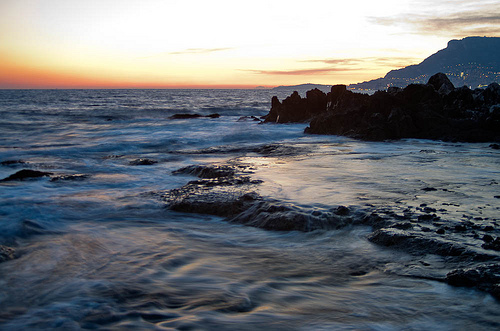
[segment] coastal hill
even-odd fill
[[[452,40],[448,42],[447,48],[441,50],[427,58],[419,64],[409,66],[401,69],[389,71],[385,77],[361,83],[349,85],[349,89],[376,90],[384,90],[391,86],[404,87],[410,84],[425,84],[431,76],[438,72],[442,72],[449,78],[453,85],[458,87],[466,85],[470,88],[484,87],[493,82],[500,82],[500,37],[469,37],[459,40]]]

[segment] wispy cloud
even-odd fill
[[[385,66],[389,65],[394,67],[405,66],[412,64],[418,61],[418,59],[411,57],[366,57],[364,58],[355,58],[333,59],[320,59],[304,60],[299,62],[324,63],[334,65],[342,65],[351,66],[347,70],[361,70],[364,66],[373,67],[373,65]],[[352,66],[356,66],[355,68]]]
[[[167,54],[174,55],[193,54],[204,54],[217,52],[231,50],[235,48],[227,47],[225,48],[191,48],[179,51],[171,52]]]
[[[455,36],[481,35],[494,36],[500,34],[500,2],[496,1],[474,2],[474,6],[471,6],[470,1],[445,1],[442,5],[447,6],[449,14],[437,16],[438,15],[430,13],[410,14],[402,14],[397,16],[385,17],[370,17],[369,19],[372,23],[389,26],[396,25],[406,25],[416,30],[417,33],[426,34],[445,34]],[[432,5],[428,0],[418,1],[425,8],[426,3],[432,9]]]
[[[317,75],[328,74],[334,72],[343,72],[361,70],[357,68],[333,68],[329,67],[327,68],[315,68],[305,69],[283,70],[262,70],[242,69],[242,71],[252,72],[257,74],[268,75],[298,75],[296,76],[305,75]]]

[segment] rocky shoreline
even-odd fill
[[[251,179],[252,169],[251,165],[235,162],[225,164],[207,165],[195,165],[176,170],[174,174],[194,176],[196,179],[179,188],[162,192],[154,192],[154,196],[164,201],[169,209],[180,212],[206,214],[223,217],[225,221],[275,231],[295,231],[336,230],[351,226],[369,226],[372,230],[367,239],[375,244],[408,253],[412,258],[407,265],[393,266],[384,270],[402,275],[437,280],[451,285],[473,287],[490,293],[500,299],[500,234],[495,220],[495,226],[486,226],[481,222],[444,219],[446,214],[424,206],[415,210],[408,209],[399,214],[389,209],[364,209],[353,206],[333,206],[329,209],[307,208],[261,196],[258,192],[258,187],[262,182]]]
[[[500,84],[492,83],[485,89],[472,90],[464,86],[456,89],[446,75],[439,73],[431,77],[427,84],[412,84],[403,89],[392,87],[385,91],[377,91],[372,95],[350,92],[345,85],[334,85],[328,94],[316,89],[307,92],[305,99],[295,92],[281,103],[276,96],[272,98],[271,110],[264,118],[265,122],[280,123],[311,122],[304,132],[312,134],[326,134],[347,136],[359,139],[377,141],[410,138],[468,142],[500,142]]]

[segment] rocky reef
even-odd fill
[[[500,84],[492,83],[485,89],[472,90],[466,87],[455,88],[446,75],[440,72],[431,77],[427,84],[412,84],[403,89],[393,87],[385,91],[377,91],[372,95],[350,92],[345,85],[334,85],[328,95],[317,89],[307,92],[306,97],[302,98],[295,92],[280,103],[276,96],[272,98],[272,105],[269,114],[265,116],[265,122],[285,123],[294,122],[311,122],[304,132],[312,134],[324,134],[341,135],[366,140],[385,140],[411,138],[469,142],[500,142]]]
[[[149,193],[165,202],[169,209],[180,212],[206,214],[219,216],[228,222],[277,231],[295,231],[336,230],[351,226],[370,226],[371,232],[367,238],[370,242],[380,246],[405,252],[411,257],[407,264],[384,270],[408,276],[426,278],[448,283],[452,285],[474,287],[500,298],[500,240],[497,220],[490,220],[491,225],[485,225],[484,220],[474,220],[447,219],[445,210],[440,211],[423,205],[415,209],[408,208],[401,214],[387,208],[348,206],[332,206],[328,208],[312,208],[300,206],[262,196],[258,192],[261,181],[252,179],[253,167],[247,164],[231,161],[226,164],[194,165],[175,170],[173,174],[197,177],[180,188],[164,191]]]

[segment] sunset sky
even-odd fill
[[[163,87],[167,88],[200,87],[243,87],[291,85],[311,82],[321,84],[354,83],[381,77],[390,70],[417,63],[446,46],[449,40],[472,36],[500,36],[500,0],[393,0],[309,1],[255,0],[251,1],[221,0],[204,1],[190,0],[0,0],[0,88],[133,88]]]

